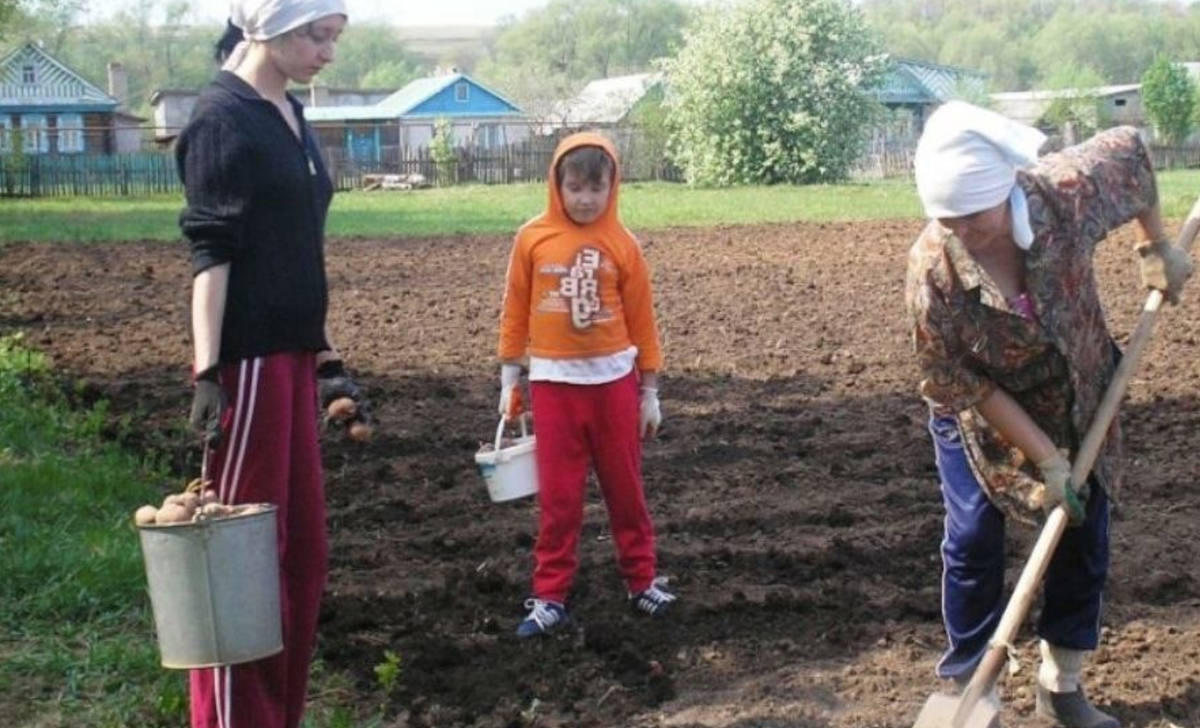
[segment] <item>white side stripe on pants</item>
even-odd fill
[[[239,384],[234,419],[231,429],[230,445],[232,449],[227,455],[220,492],[222,502],[229,504],[235,503],[241,480],[241,472],[245,458],[249,434],[252,427],[253,417],[257,397],[262,361],[260,357],[240,363]],[[253,369],[248,377],[247,368]]]
[[[229,441],[230,450],[226,455],[218,493],[222,503],[230,504],[235,503],[240,483],[240,476],[246,453],[249,434],[252,425],[262,363],[261,357],[239,363],[238,387]],[[218,724],[218,728],[233,728],[232,693],[233,672],[230,666],[214,668],[214,698]]]

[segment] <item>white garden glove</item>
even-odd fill
[[[1079,525],[1086,519],[1085,504],[1087,496],[1078,494],[1071,481],[1071,465],[1061,453],[1056,453],[1037,464],[1044,483],[1042,506],[1044,512],[1047,516],[1060,504],[1065,504],[1071,525]]]
[[[501,368],[501,388],[498,412],[507,419],[511,419],[523,413],[524,409],[519,387],[521,369],[520,365],[503,364]]]
[[[649,387],[641,388],[639,421],[641,439],[654,439],[661,422],[661,414],[657,388]]]
[[[1178,304],[1183,286],[1193,273],[1193,264],[1188,253],[1164,238],[1152,241],[1144,241],[1137,244],[1136,249],[1140,256],[1140,272],[1143,286],[1148,289],[1157,289],[1163,292],[1165,298],[1172,304]]]

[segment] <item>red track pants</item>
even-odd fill
[[[284,353],[223,365],[219,374],[231,408],[220,448],[211,453],[207,474],[224,503],[269,502],[278,505],[278,544],[281,564],[280,587],[284,652],[258,661],[226,667],[200,669],[191,671],[191,718],[193,728],[297,728],[304,709],[310,663],[315,644],[319,602],[326,581],[328,554],[322,474],[318,445],[314,357],[311,353]]]
[[[601,385],[581,385],[539,381],[531,383],[531,398],[537,437],[536,457],[539,473],[540,532],[534,550],[536,563],[533,578],[533,593],[539,599],[564,603],[578,567],[578,544],[583,521],[584,499],[589,465],[594,466],[607,509],[618,556],[618,567],[631,594],[648,588],[656,575],[655,535],[644,497],[641,469],[641,444],[639,434],[639,389],[637,375],[633,372],[619,380]]]

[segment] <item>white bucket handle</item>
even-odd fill
[[[501,444],[507,420],[504,416],[501,416],[497,429],[494,444],[494,452],[499,453],[501,449]],[[521,431],[521,435],[523,438],[528,436],[527,423],[528,413],[523,413],[517,416],[520,421]]]

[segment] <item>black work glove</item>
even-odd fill
[[[325,362],[317,368],[319,399],[322,410],[322,416],[326,424],[343,424],[352,435],[364,430],[354,427],[356,423],[367,426],[366,434],[362,439],[370,437],[369,430],[373,423],[370,406],[359,387],[347,370],[341,360],[333,359]],[[348,413],[343,407],[330,407],[340,400],[350,400],[353,404]]]
[[[201,435],[205,444],[213,448],[219,447],[222,439],[223,418],[227,407],[226,395],[218,380],[219,365],[215,365],[195,375],[194,392],[190,415],[190,424],[193,430]]]

